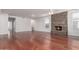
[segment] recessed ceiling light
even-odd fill
[[[33,15],[32,13],[32,17],[35,17],[34,13]]]
[[[39,16],[47,16],[49,14],[42,14]]]

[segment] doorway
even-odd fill
[[[14,39],[15,37],[15,18],[11,17],[8,17],[8,38],[10,39]]]
[[[35,20],[32,19],[31,21],[32,31],[33,33],[35,30]]]

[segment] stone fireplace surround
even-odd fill
[[[51,32],[54,34],[58,35],[67,36],[68,35],[67,32],[68,32],[67,27],[68,29],[67,22],[67,12],[65,11],[66,12],[56,13],[58,14],[53,14],[51,17]]]

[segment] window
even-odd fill
[[[78,20],[77,27],[79,30],[79,22]]]
[[[49,28],[49,19],[45,19],[45,27],[48,28]]]
[[[49,19],[45,19],[45,24],[49,24]]]

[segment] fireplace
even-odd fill
[[[51,17],[51,32],[54,34],[62,36],[67,36],[68,32],[68,28],[67,19],[67,12],[60,12],[62,13],[53,14]]]

